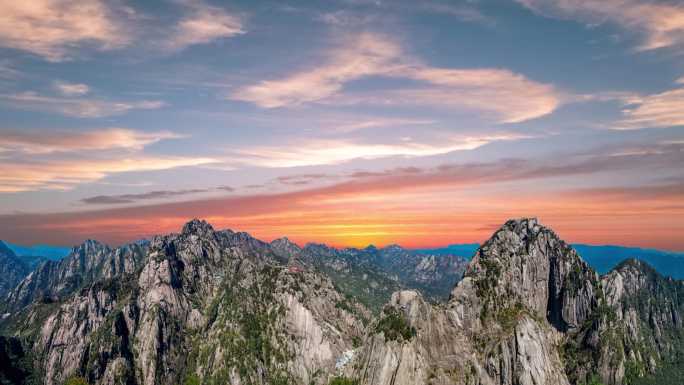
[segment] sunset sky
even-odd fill
[[[247,1],[165,1],[33,0],[0,2],[0,239],[16,243],[72,245],[89,237],[116,244],[177,230],[191,217],[205,218],[218,228],[246,231],[267,241],[284,235],[301,244],[311,241],[347,246],[400,244],[411,248],[483,241],[509,217],[535,216],[569,242],[639,246],[684,251],[684,6],[680,1],[618,0],[413,0]]]

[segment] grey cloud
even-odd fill
[[[188,189],[186,190],[160,190],[137,194],[105,195],[100,195],[81,199],[82,203],[90,204],[109,205],[134,203],[138,201],[158,199],[164,199],[181,196],[202,193],[210,191],[209,189]]]

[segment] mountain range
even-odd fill
[[[315,243],[300,247],[284,238],[267,243],[240,232],[214,230],[206,221],[190,220],[178,234],[158,235],[149,240],[113,248],[92,240],[84,242],[59,261],[43,261],[31,272],[12,251],[0,243],[0,266],[6,293],[0,305],[0,383],[57,385],[82,383],[99,384],[314,384],[357,385],[478,384],[666,384],[684,375],[684,282],[665,277],[643,260],[628,259],[601,275],[582,259],[581,254],[536,220],[526,218],[508,221],[477,249],[470,261],[451,253],[406,250],[398,246],[358,249],[336,249]],[[24,274],[17,283],[6,280]]]
[[[684,279],[684,253],[643,248],[612,245],[592,245],[575,243],[571,246],[581,255],[583,259],[599,273],[604,274],[611,270],[624,260],[634,258],[646,262],[662,274],[677,279]],[[370,246],[364,249],[358,249],[348,248],[337,250],[340,254],[357,254],[376,250],[380,252],[389,251],[394,248],[403,252],[423,256],[435,256],[439,262],[442,256],[446,256],[446,264],[453,263],[458,257],[469,261],[481,245],[477,243],[464,243],[462,244],[452,244],[445,247],[414,249],[407,249],[397,245],[391,245],[385,248],[377,248]],[[13,251],[18,258],[24,260],[32,269],[45,259],[57,261],[67,256],[73,250],[69,247],[49,245],[41,245],[23,246],[4,242],[7,248]],[[284,241],[299,250],[299,246],[291,242],[286,238],[282,238],[277,242]],[[437,297],[445,295],[443,288],[436,293]],[[307,244],[304,248],[315,248],[317,244]],[[447,287],[452,286],[455,282],[448,281],[444,283]],[[373,258],[371,259],[381,263],[381,258]],[[384,268],[393,267],[384,263]],[[424,289],[430,290],[430,286]]]

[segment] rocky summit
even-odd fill
[[[684,363],[684,282],[662,277],[644,262],[628,259],[602,277],[589,267],[575,250],[535,219],[509,220],[482,245],[469,263],[458,257],[412,252],[395,245],[383,248],[337,249],[315,243],[301,247],[284,238],[267,243],[240,232],[216,230],[205,221],[194,220],[186,224],[180,233],[157,236],[149,241],[112,248],[95,241],[85,241],[61,261],[45,261],[30,272],[3,275],[0,329],[0,384],[173,384],[432,385],[652,384],[681,374]],[[0,249],[0,262],[12,267],[11,262]]]

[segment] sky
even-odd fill
[[[205,218],[216,227],[244,231],[267,241],[284,235],[299,243],[315,242],[358,247],[396,243],[409,247],[430,247],[467,242],[481,242],[510,217],[535,217],[572,243],[615,244],[684,251],[684,4],[674,0],[440,0],[229,1],[172,0],[151,2],[88,0],[0,1],[0,238],[14,243],[72,245],[91,237],[114,245],[178,230],[190,218]]]

